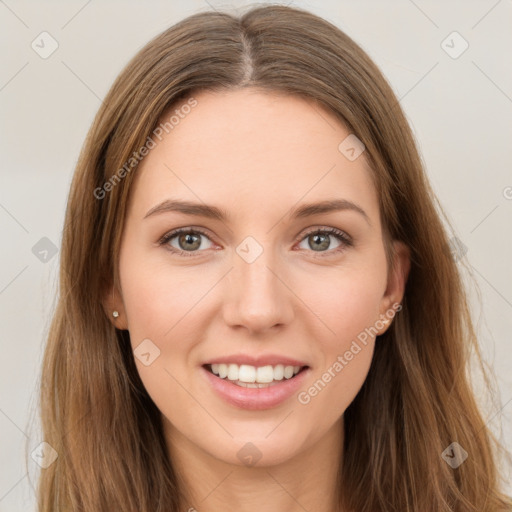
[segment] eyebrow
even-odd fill
[[[144,219],[157,214],[168,212],[174,212],[214,219],[224,222],[231,218],[229,213],[224,209],[211,205],[171,199],[166,199],[149,210],[144,217]],[[346,199],[334,199],[332,200],[326,200],[314,203],[304,204],[292,210],[288,215],[291,219],[301,218],[338,211],[354,211],[363,216],[367,223],[371,226],[370,219],[364,210],[356,204]]]

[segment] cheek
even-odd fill
[[[316,275],[315,286],[311,286],[311,279],[305,279],[299,284],[301,289],[298,293],[319,320],[315,329],[315,337],[318,343],[319,364],[310,380],[297,396],[298,401],[312,415],[323,414],[327,422],[334,422],[346,410],[357,394],[365,380],[372,361],[375,337],[375,324],[379,318],[379,307],[385,285],[385,266],[382,265],[382,276],[379,272],[379,264],[375,261],[373,271],[361,269],[345,268],[336,273],[330,272]]]
[[[314,297],[314,305],[313,309],[329,329],[321,325],[316,330],[316,335],[318,354],[318,363],[308,382],[297,395],[297,402],[305,407],[304,412],[310,419],[323,417],[323,423],[330,424],[337,421],[354,399],[366,379],[372,361],[376,332],[372,330],[378,317],[379,294],[371,283],[353,278],[344,280],[342,286],[330,285],[323,294],[316,293]]]
[[[367,328],[373,326],[378,319],[380,306],[385,287],[385,267],[380,274],[377,266],[373,271],[363,268],[348,267],[318,272],[313,276],[304,274],[295,279],[294,290],[320,322],[322,329],[318,328],[317,333],[330,350],[341,350]]]
[[[137,250],[132,244],[129,250],[129,238],[126,249],[121,251],[120,264],[120,272],[123,295],[123,300],[129,322],[129,330],[133,343],[140,336],[158,339],[163,338],[165,334],[172,330],[174,325],[187,315],[193,305],[199,298],[205,285],[205,280],[194,277],[193,273],[178,268],[172,269],[172,265],[162,257],[156,258]]]
[[[120,271],[124,305],[129,323],[129,332],[138,373],[146,390],[160,411],[177,422],[182,416],[190,417],[201,412],[190,410],[190,396],[187,392],[190,377],[188,362],[191,348],[197,343],[197,328],[194,322],[194,314],[197,315],[201,305],[200,299],[208,290],[208,278],[201,279],[182,269],[173,269],[169,263],[153,260],[134,251],[128,252],[130,256],[120,260]],[[149,353],[147,360],[143,357]]]

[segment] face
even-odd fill
[[[119,264],[120,288],[109,306],[121,312],[115,327],[129,330],[138,371],[146,389],[161,412],[169,439],[181,439],[220,461],[240,465],[245,463],[246,455],[261,457],[259,464],[273,465],[292,459],[340,427],[343,414],[362,386],[371,363],[376,335],[385,331],[402,297],[407,266],[406,247],[396,243],[398,272],[388,275],[378,199],[363,152],[357,159],[348,159],[338,146],[351,133],[326,111],[303,99],[249,90],[226,93],[203,92],[194,96],[198,103],[151,150],[137,169],[123,232]],[[337,201],[337,208],[304,208],[313,204]],[[170,201],[192,203],[198,207],[171,205]]]

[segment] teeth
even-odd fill
[[[290,379],[300,371],[301,366],[289,366],[279,365],[273,366],[269,365],[261,367],[256,367],[249,365],[225,364],[212,364],[211,367],[212,372],[222,378],[226,378],[231,381],[236,381],[245,384],[268,384],[274,381],[279,381],[283,379]],[[251,385],[246,387],[259,387]],[[262,388],[267,386],[258,386]]]
[[[242,387],[251,388],[264,388],[272,386],[278,383],[279,382],[275,381],[271,383],[246,383],[241,381],[237,381],[233,383],[235,384]]]

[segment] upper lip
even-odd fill
[[[268,365],[275,366],[280,364],[284,366],[308,366],[307,363],[285,356],[274,354],[269,354],[257,356],[253,356],[246,354],[231,354],[233,355],[222,356],[218,356],[207,361],[202,365],[220,364],[224,363],[226,364],[249,365],[257,367],[267,366]]]

